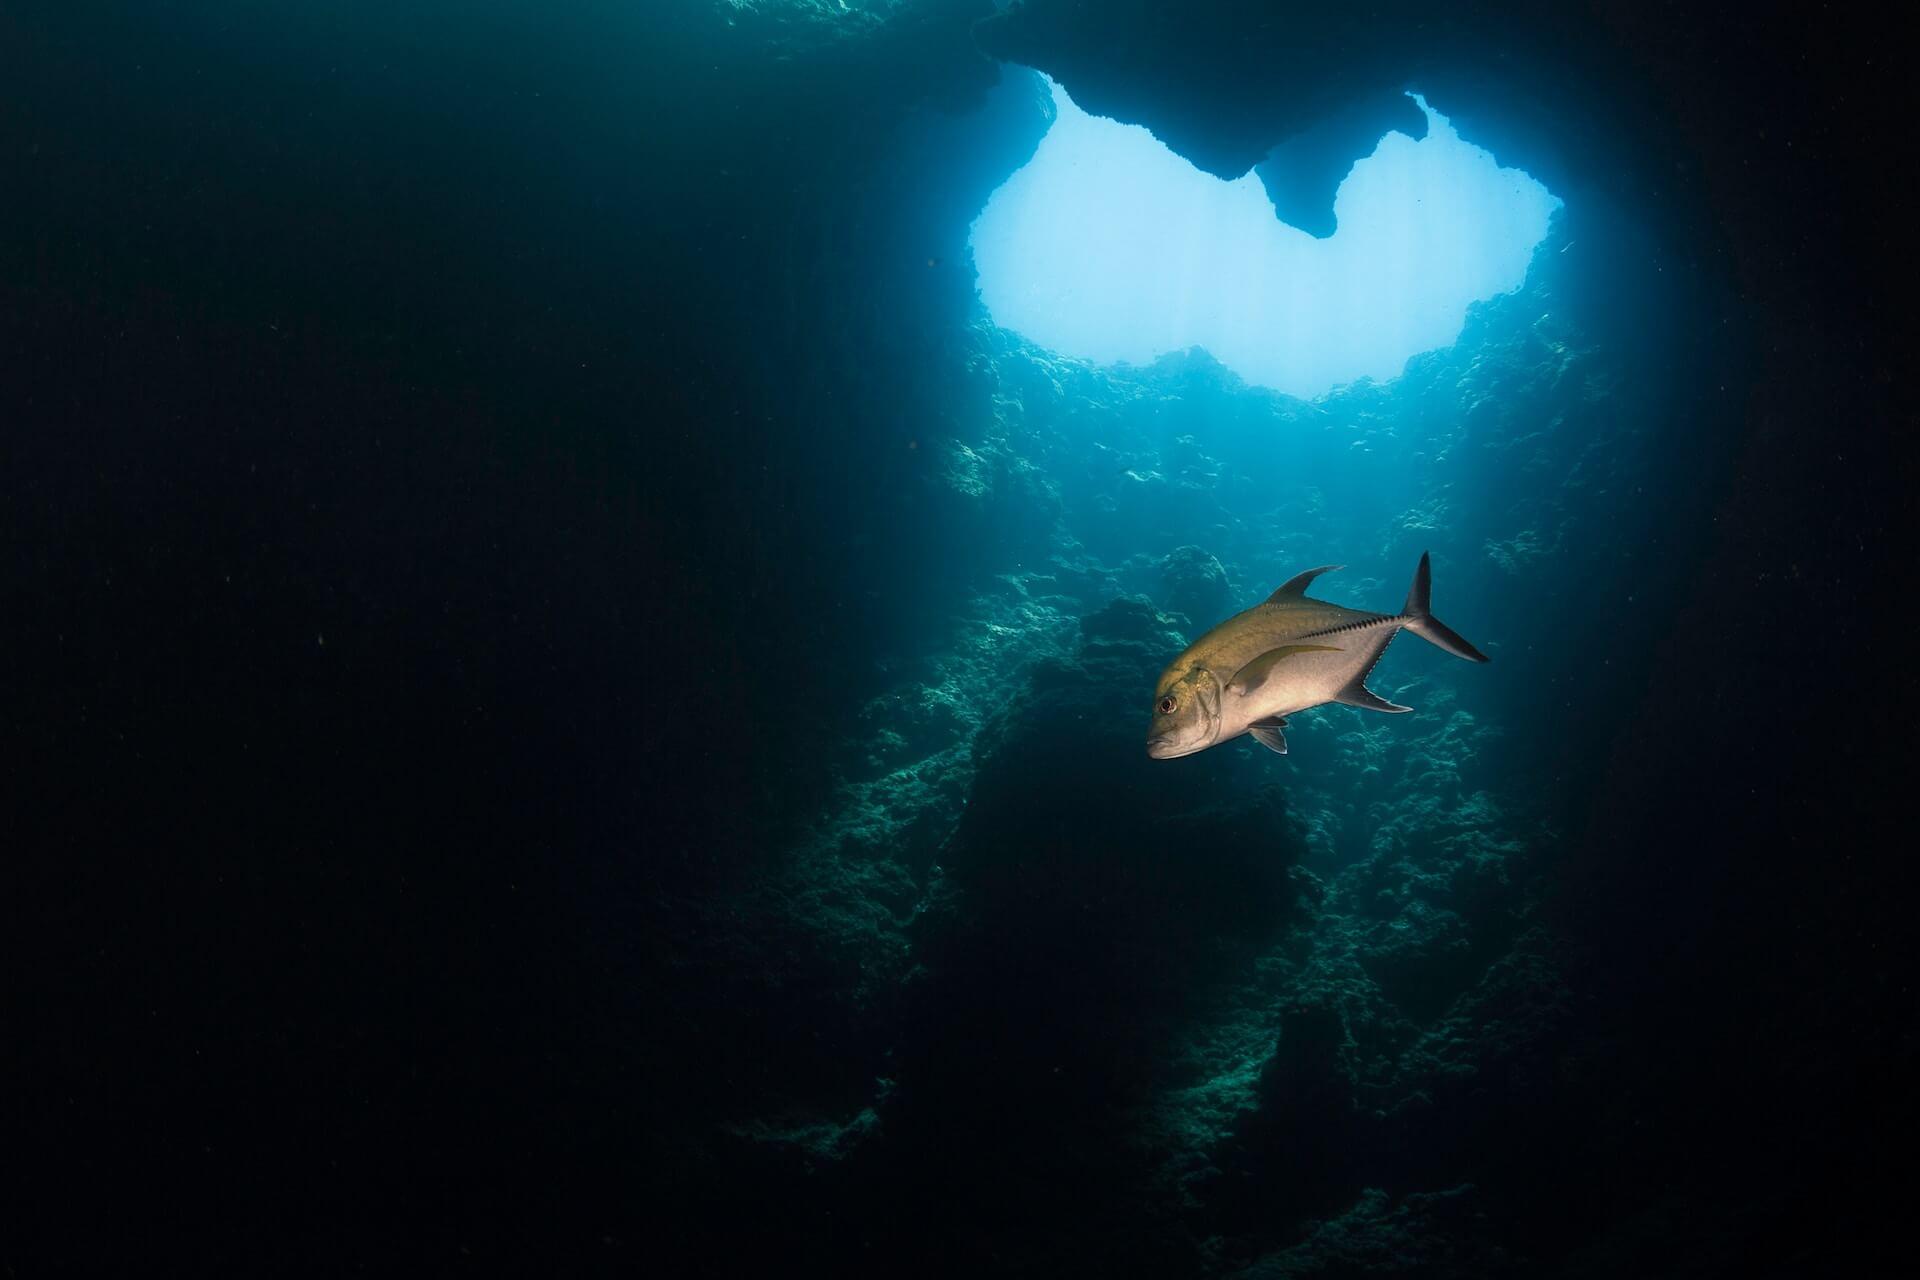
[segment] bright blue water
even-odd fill
[[[1229,183],[1200,171],[1141,128],[1089,115],[1049,80],[1057,117],[1032,160],[997,190],[971,230],[981,295],[995,322],[1059,353],[1110,363],[1144,364],[1165,353],[1200,345],[1248,382],[1308,398],[1363,377],[1384,380],[1398,375],[1410,355],[1451,345],[1459,337],[1468,305],[1517,288],[1559,202],[1543,185],[1460,138],[1446,119],[1425,105],[1430,134],[1420,141],[1392,132],[1348,176],[1336,196],[1337,233],[1322,241],[1279,221],[1259,179],[1251,173]]]

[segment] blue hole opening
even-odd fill
[[[1424,140],[1392,131],[1348,173],[1336,196],[1337,231],[1323,240],[1280,221],[1260,180],[1252,173],[1228,182],[1199,170],[1140,128],[1089,115],[1055,82],[1047,80],[1058,115],[1033,158],[992,195],[969,233],[981,298],[994,322],[1060,354],[1106,363],[1146,364],[1165,354],[1200,346],[1249,383],[1309,399],[1361,378],[1390,379],[1417,353],[1449,346],[1459,337],[1469,305],[1519,287],[1561,201],[1524,171],[1501,167],[1491,154],[1461,139],[1446,119],[1415,95],[1430,124]]]

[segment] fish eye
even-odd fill
[[[1163,714],[1169,714],[1175,709],[1176,703],[1176,698],[1170,695],[1163,698],[1158,705],[1159,711]]]

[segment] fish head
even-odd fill
[[[1221,684],[1213,672],[1204,667],[1196,667],[1181,673],[1170,672],[1160,681],[1147,736],[1147,753],[1153,759],[1170,759],[1192,754],[1211,746],[1218,740],[1221,718]]]

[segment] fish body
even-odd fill
[[[1423,553],[1403,610],[1397,614],[1372,613],[1306,597],[1305,590],[1315,578],[1340,566],[1323,566],[1295,576],[1263,602],[1211,628],[1166,668],[1157,684],[1147,744],[1148,755],[1162,759],[1188,755],[1246,733],[1276,752],[1285,753],[1286,716],[1334,701],[1390,714],[1410,711],[1367,690],[1365,680],[1396,634],[1407,629],[1466,661],[1487,662],[1489,658],[1433,616],[1430,607],[1430,557]]]

